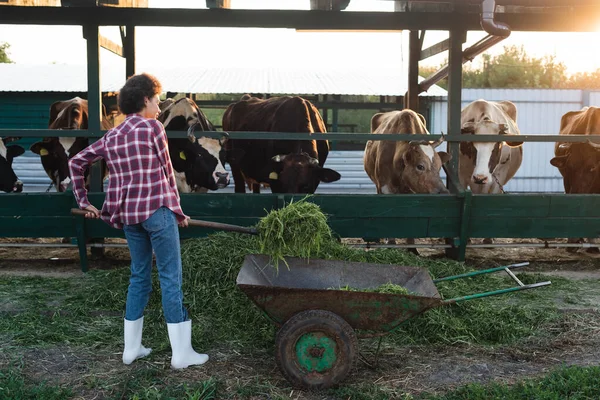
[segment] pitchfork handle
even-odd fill
[[[209,221],[190,219],[187,223],[191,226],[203,227],[208,228],[227,231],[257,235],[258,233],[255,228],[251,228],[240,226],[228,224]],[[70,212],[74,215],[79,215],[84,216],[89,212],[82,209],[72,208]]]

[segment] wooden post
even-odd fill
[[[136,59],[135,58],[135,25],[126,25],[126,34],[123,41],[125,58],[126,58],[126,79],[135,74]]]

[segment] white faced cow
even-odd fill
[[[450,159],[450,155],[445,152],[436,152],[435,148],[441,141],[434,143],[427,141],[422,135],[429,134],[425,126],[425,121],[423,116],[411,110],[404,110],[377,114],[372,117],[371,124],[371,132],[375,134],[397,133],[406,134],[415,134],[415,140],[409,142],[399,141],[387,141],[371,140],[366,143],[364,158],[364,167],[370,179],[376,184],[378,194],[421,193],[448,193],[440,177],[440,170],[443,164]]]
[[[22,191],[23,185],[16,175],[12,167],[13,158],[20,156],[24,153],[23,147],[16,145],[5,145],[20,138],[8,137],[0,139],[0,190],[7,193],[16,192],[18,193]]]
[[[192,99],[183,98],[176,101],[168,99],[160,104],[161,112],[158,118],[163,124],[166,130],[179,131],[184,130],[188,132],[188,138],[172,138],[168,139],[170,157],[174,168],[179,192],[183,193],[198,192],[203,192],[220,189],[226,187],[230,181],[229,173],[224,168],[225,153],[222,140],[203,137],[196,139],[194,135],[194,130],[209,131],[215,131],[214,127],[198,107]]]
[[[514,136],[519,135],[519,130],[516,122],[517,112],[515,105],[509,101],[494,102],[483,100],[477,100],[466,106],[462,111],[461,116],[462,134],[480,135],[485,134],[493,134],[506,135],[508,140],[501,142],[460,142],[459,174],[460,182],[466,189],[467,185],[475,194],[503,193],[503,186],[514,176],[521,164],[523,155],[522,142],[514,141]]]

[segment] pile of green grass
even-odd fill
[[[402,286],[390,283],[386,283],[379,286],[375,288],[359,288],[351,287],[348,285],[338,288],[329,288],[332,290],[350,291],[361,292],[373,293],[392,294],[400,294],[404,295],[413,294],[419,295],[411,292],[409,290]]]
[[[288,266],[285,257],[294,255],[308,259],[313,255],[319,252],[322,246],[332,240],[332,233],[327,223],[327,218],[321,211],[318,205],[307,201],[308,197],[299,201],[290,203],[282,208],[270,211],[258,224],[257,229],[260,235],[259,240],[260,253],[271,256],[276,269],[280,260]]]

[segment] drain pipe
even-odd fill
[[[468,61],[472,61],[474,57],[478,55],[494,45],[507,38],[511,33],[510,27],[506,24],[494,20],[495,6],[495,0],[483,0],[482,5],[482,10],[480,22],[482,27],[489,35],[472,46],[464,50],[462,61],[463,64]],[[449,66],[446,65],[424,80],[419,85],[419,93],[425,92],[436,83],[448,76]]]
[[[510,27],[507,24],[495,21],[494,19],[495,9],[495,0],[483,0],[482,5],[481,26],[488,34],[496,36],[500,36],[505,38],[509,36],[511,33]]]

